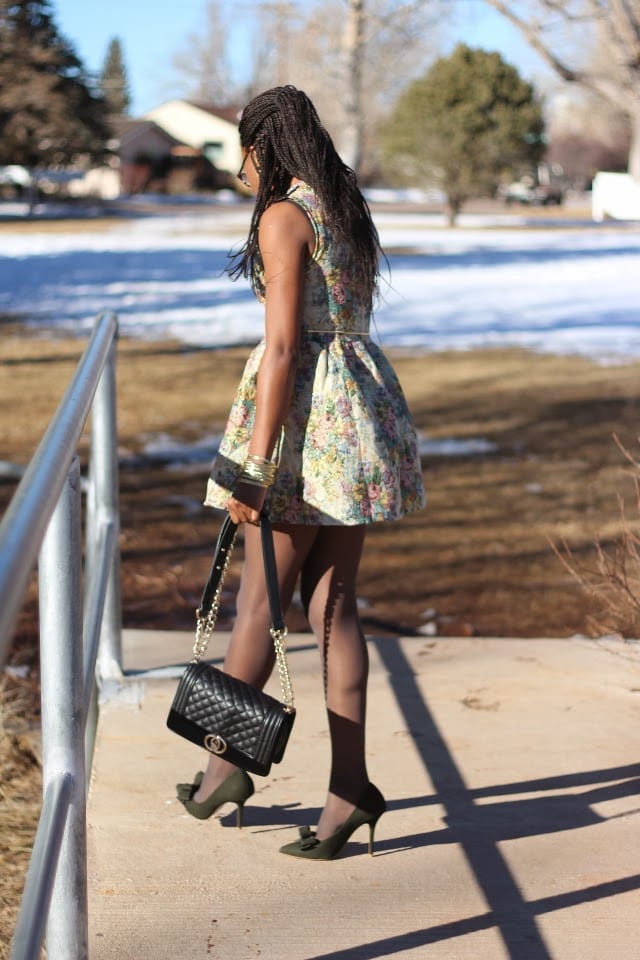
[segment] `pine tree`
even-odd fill
[[[41,166],[53,167],[71,164],[85,158],[96,158],[103,154],[109,134],[104,100],[92,92],[82,64],[70,43],[58,32],[48,0],[0,0],[0,163],[23,165],[30,168]]]
[[[123,55],[121,43],[118,38],[112,38],[109,44],[100,80],[100,85],[103,96],[108,104],[109,112],[114,115],[121,115],[127,113],[131,103],[127,75]]]
[[[532,86],[521,78],[516,69],[505,62],[498,53],[490,53],[460,44],[449,58],[439,58],[423,78],[413,82],[398,101],[392,118],[384,132],[387,170],[409,183],[439,185],[447,194],[451,223],[467,198],[493,195],[502,177],[522,173],[536,166],[545,150],[542,109]]]

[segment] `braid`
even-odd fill
[[[229,272],[233,280],[242,275],[251,279],[252,285],[256,286],[256,268],[260,263],[258,240],[258,226],[262,214],[269,205],[283,198],[289,188],[292,177],[297,177],[311,186],[319,197],[327,224],[337,241],[343,243],[350,252],[350,266],[355,282],[368,292],[371,305],[377,288],[380,248],[378,235],[367,204],[358,187],[355,174],[340,158],[311,101],[306,94],[290,85],[270,89],[254,98],[243,110],[239,126],[241,146],[245,149],[254,148],[260,169],[260,181],[247,240],[239,252],[233,256]]]

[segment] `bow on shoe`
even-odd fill
[[[299,842],[299,848],[302,850],[308,850],[317,846],[320,842],[317,838],[315,832],[312,831],[309,826],[304,826],[299,828],[300,839]]]
[[[180,783],[176,784],[176,791],[177,799],[182,802],[186,800],[192,800],[194,795],[200,787],[203,777],[203,772],[200,771],[195,775],[193,783]]]

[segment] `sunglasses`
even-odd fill
[[[237,178],[245,187],[250,187],[250,183],[247,175],[244,170],[245,165],[249,155],[250,154],[246,153],[243,160],[241,167],[237,174]]]
[[[245,165],[252,150],[248,150],[245,154],[241,167],[236,176],[239,181],[245,186],[250,188],[250,182],[248,177],[244,170]],[[260,175],[261,170],[254,151],[253,159],[253,163],[257,174]]]

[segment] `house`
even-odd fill
[[[630,174],[605,172],[598,172],[593,180],[592,191],[592,217],[597,223],[609,218],[624,220],[640,220],[640,183],[632,178]]]
[[[150,120],[171,136],[185,145],[202,152],[218,169],[235,175],[242,162],[238,133],[239,111],[235,108],[218,108],[177,99],[166,102],[145,114],[143,119]]]
[[[242,162],[238,134],[238,111],[234,109],[219,109],[177,99],[159,105],[139,119],[121,118],[116,131],[117,148],[120,164],[122,192],[127,194],[155,190],[176,194],[230,187],[235,188],[235,175]]]
[[[175,150],[180,147],[180,143],[150,121],[133,119],[122,117],[116,123],[115,146],[119,160],[121,192],[125,194],[134,194],[146,191],[155,183],[163,181],[166,177],[172,164],[171,159]]]

